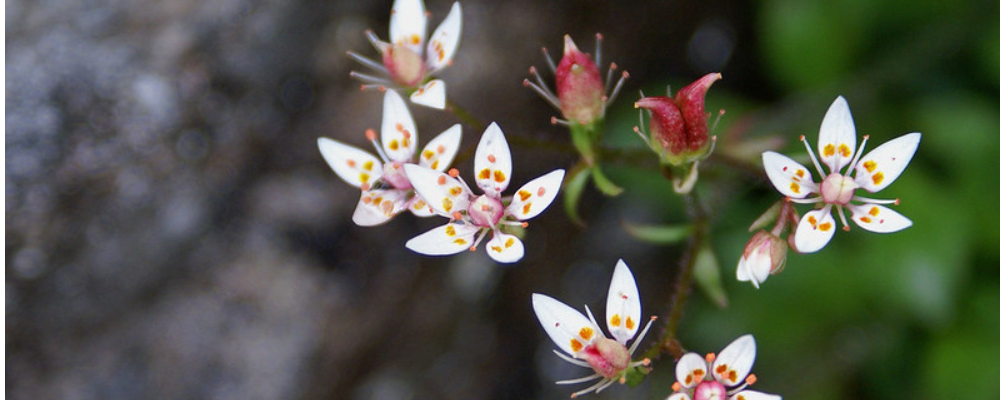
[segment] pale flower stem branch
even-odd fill
[[[456,117],[475,131],[481,131],[485,129],[485,127],[482,122],[456,103],[450,97],[446,101],[446,110],[455,115]]]

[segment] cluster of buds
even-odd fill
[[[351,76],[364,82],[361,90],[395,88],[402,90],[409,95],[412,102],[436,109],[444,109],[446,105],[445,81],[433,77],[451,64],[459,43],[462,25],[462,10],[458,2],[454,3],[449,13],[427,41],[426,30],[428,16],[422,0],[396,0],[392,7],[389,26],[389,42],[383,41],[371,31],[366,31],[366,36],[381,55],[381,64],[350,50],[347,55],[382,76],[371,75],[352,71]]]

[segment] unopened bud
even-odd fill
[[[598,67],[592,60],[590,56],[580,51],[570,37],[567,34],[564,38],[564,53],[555,73],[555,85],[560,107],[564,117],[571,122],[575,122],[586,125],[597,119],[603,118],[605,89]]]
[[[784,240],[765,230],[760,230],[752,237],[746,246],[737,268],[737,279],[741,281],[749,281],[757,288],[763,282],[771,275],[779,273],[784,269],[789,244]]]

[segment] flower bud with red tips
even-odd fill
[[[603,117],[605,89],[600,73],[597,66],[588,54],[581,52],[577,47],[569,35],[564,35],[564,54],[555,72],[555,85],[560,107],[564,117],[572,123],[588,124],[595,120]]]
[[[673,98],[662,96],[644,97],[635,103],[635,107],[647,109],[651,114],[650,131],[651,139],[649,143],[661,156],[666,161],[673,165],[679,165],[696,160],[709,151],[708,115],[705,111],[704,102],[707,91],[715,81],[721,79],[721,73],[710,73],[680,90]]]

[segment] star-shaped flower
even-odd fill
[[[559,384],[573,384],[598,380],[594,385],[572,394],[572,398],[593,391],[600,392],[616,381],[624,383],[626,370],[632,367],[649,364],[649,360],[631,361],[632,356],[656,317],[652,317],[630,348],[625,346],[639,331],[638,321],[641,316],[641,307],[638,290],[633,276],[625,262],[619,259],[614,271],[608,293],[606,308],[606,322],[613,339],[605,337],[589,308],[585,306],[586,316],[569,306],[551,297],[536,293],[532,295],[533,308],[539,321],[548,335],[565,354],[554,350],[555,354],[566,361],[575,365],[592,368],[596,373],[585,377],[555,382]]]
[[[745,389],[756,382],[756,376],[749,373],[756,357],[756,344],[753,336],[748,334],[737,339],[723,349],[717,356],[711,352],[704,357],[696,353],[687,353],[678,360],[675,371],[677,380],[671,388],[675,391],[666,400],[707,400],[711,399],[748,400],[781,400],[780,396]]]
[[[413,159],[417,142],[417,131],[413,118],[399,94],[392,90],[386,90],[383,104],[383,117],[381,129],[381,144],[375,141],[375,132],[369,129],[366,134],[381,159],[362,150],[325,137],[318,138],[318,146],[323,157],[338,176],[349,184],[362,189],[362,194],[353,216],[353,221],[359,226],[375,226],[386,222],[403,210],[408,209],[415,215],[423,217],[434,215],[425,202],[415,193],[409,180],[404,172],[403,167],[410,164],[419,165],[439,171],[447,169],[456,155],[461,139],[461,126],[456,124],[431,140],[419,155],[416,164]]]
[[[512,171],[512,161],[509,147],[502,131],[496,123],[492,123],[483,134],[475,155],[476,183],[486,194],[476,196],[453,168],[449,174],[415,165],[406,165],[404,169],[414,188],[437,214],[453,219],[449,223],[413,238],[406,243],[406,247],[418,253],[429,255],[450,255],[469,249],[474,250],[488,231],[492,233],[492,239],[486,244],[487,253],[497,262],[510,263],[520,260],[524,253],[523,243],[516,236],[504,232],[504,227],[510,225],[527,226],[526,220],[533,218],[546,209],[557,195],[565,172],[560,168],[529,182],[516,191],[514,197],[504,198],[500,194],[507,188]]]
[[[422,0],[396,0],[392,7],[389,30],[389,42],[384,42],[370,30],[365,32],[369,40],[382,56],[382,63],[377,62],[352,51],[347,54],[360,63],[376,71],[385,77],[374,76],[351,71],[351,76],[365,82],[361,89],[394,87],[404,89],[414,103],[438,109],[444,109],[446,104],[444,80],[432,78],[451,63],[458,46],[461,33],[462,10],[458,2],[454,3],[449,13],[434,32],[429,41],[426,41],[426,30],[428,17]]]
[[[794,232],[793,248],[802,253],[817,252],[830,241],[835,231],[836,223],[831,210],[836,208],[845,230],[849,230],[843,207],[852,212],[852,220],[859,226],[872,232],[887,233],[899,231],[913,225],[910,220],[884,205],[899,203],[898,199],[887,200],[873,199],[855,195],[856,189],[860,188],[872,193],[880,191],[896,180],[911,160],[921,138],[921,133],[910,133],[886,142],[863,157],[859,158],[868,139],[866,134],[860,147],[855,153],[856,131],[846,99],[838,97],[828,110],[820,127],[818,146],[820,159],[829,169],[829,174],[824,172],[804,137],[800,136],[820,176],[820,182],[814,182],[810,173],[805,167],[790,158],[775,152],[767,151],[762,156],[765,171],[772,184],[791,201],[798,203],[818,204],[818,208],[804,214]]]

